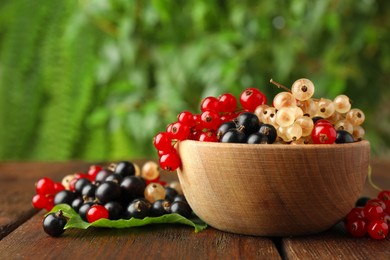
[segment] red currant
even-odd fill
[[[389,227],[387,223],[386,223],[382,220],[377,220],[379,219],[372,221],[368,224],[368,226],[367,231],[372,238],[379,240],[386,238],[386,235],[387,237],[389,231]]]
[[[368,203],[367,204],[364,208],[364,214],[366,219],[372,221],[377,220],[383,217],[384,215],[384,211],[382,207],[378,204],[376,205]]]
[[[206,111],[204,111],[201,115],[201,123],[202,127],[203,127],[210,130],[216,130],[220,125],[220,117],[218,113],[214,111],[210,110]]]
[[[330,125],[323,123],[324,124],[315,125],[312,131],[311,135],[312,139],[315,144],[332,144],[335,142],[337,133],[335,129],[332,125]]]
[[[181,161],[179,155],[175,152],[172,151],[172,152],[165,154],[160,157],[159,162],[161,168],[167,171],[173,171],[180,167],[181,165]]]
[[[378,195],[377,198],[383,201],[390,200],[390,191],[388,190],[383,190],[385,191],[381,191]]]
[[[364,237],[367,232],[367,224],[364,219],[353,219],[355,220],[348,221],[346,224],[346,228],[348,232],[349,233],[353,236],[356,237]]]
[[[96,176],[103,168],[102,166],[98,165],[91,165],[88,170],[87,172],[87,176],[88,175],[90,180],[93,181],[95,180]]]
[[[255,88],[248,88],[242,92],[240,96],[240,102],[243,108],[249,111],[250,112],[252,112],[259,106],[267,103],[267,99],[265,95],[259,90]]]
[[[203,112],[209,110],[210,110],[218,112],[220,111],[219,104],[219,100],[217,98],[210,96],[205,98],[204,98],[201,103],[201,111]]]
[[[191,112],[187,111],[182,111],[178,116],[178,122],[180,122],[190,127],[192,127],[194,126],[196,122],[195,121],[194,116]]]
[[[315,122],[315,126],[320,125],[326,124],[327,125],[331,125],[332,127],[332,122],[331,124],[328,120],[324,119],[320,119]]]
[[[54,186],[55,190],[55,194],[59,192],[60,191],[65,190],[65,187],[60,183],[55,183]]]
[[[358,208],[354,208],[347,214],[346,218],[346,222],[348,222],[358,219],[364,219],[364,212],[363,208],[356,207]]]
[[[168,151],[172,149],[172,139],[170,134],[166,132],[160,132],[154,137],[153,142],[154,145],[157,150],[164,151]]]
[[[41,209],[45,208],[49,205],[49,201],[46,195],[39,194],[35,194],[32,199],[32,203],[33,207],[37,209]]]
[[[51,179],[47,177],[42,177],[44,178],[39,179],[36,184],[36,190],[37,194],[46,195],[52,195],[56,194],[55,182]]]
[[[218,97],[219,103],[219,107],[221,111],[226,112],[234,112],[236,109],[237,105],[237,101],[234,95],[233,95],[229,93],[226,93]]]
[[[170,133],[172,139],[181,140],[179,141],[187,139],[190,133],[190,127],[180,122],[175,122],[172,126]]]
[[[202,132],[199,137],[198,140],[198,141],[207,142],[218,142],[218,139],[215,133],[210,131],[206,132]]]
[[[109,217],[109,213],[107,209],[104,206],[100,205],[92,205],[87,212],[86,216],[89,223],[91,223],[103,218],[106,219],[110,218]]]

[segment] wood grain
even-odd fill
[[[196,214],[210,225],[221,230],[242,234],[269,236],[281,236],[313,234],[326,230],[341,220],[349,211],[362,191],[368,168],[369,160],[369,143],[365,141],[340,145],[306,145],[302,146],[229,144],[188,141],[179,142],[179,151],[182,162],[182,168],[177,172],[184,194]]]

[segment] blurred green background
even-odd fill
[[[257,87],[271,97],[280,90],[269,83],[270,78],[289,86],[301,76],[312,80],[316,87],[315,97],[334,98],[337,94],[346,93],[353,101],[353,106],[360,108],[366,113],[365,129],[375,156],[388,156],[390,148],[390,11],[390,1],[361,0],[281,1],[267,1],[153,0],[97,0],[61,1],[1,0],[0,5],[0,160],[66,160],[70,159],[111,160],[147,157],[157,157],[152,144],[152,137],[174,119],[183,109],[198,113],[200,98],[230,92],[237,95],[246,87]]]

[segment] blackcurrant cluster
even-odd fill
[[[371,237],[378,240],[385,239],[388,235],[389,231],[390,219],[390,190],[383,190],[378,195],[376,199],[372,199],[365,197],[360,198],[357,202],[356,207],[351,210],[346,217],[344,221],[346,229],[348,233],[355,237],[363,237],[367,235],[367,234]]]
[[[185,139],[206,142],[218,142],[260,144],[326,144],[355,142],[363,139],[365,132],[362,126],[366,116],[360,109],[352,108],[349,98],[345,95],[339,95],[333,100],[324,98],[316,99],[312,97],[315,91],[314,85],[310,80],[303,78],[295,81],[292,85],[291,89],[287,88],[271,79],[271,83],[285,90],[277,94],[273,99],[272,105],[267,105],[267,98],[261,91],[255,88],[249,88],[243,91],[239,98],[239,106],[236,98],[231,93],[225,93],[217,98],[210,96],[202,100],[200,107],[201,113],[196,114],[186,111],[179,114],[176,122],[169,124],[164,132],[158,133],[154,138],[153,143],[158,152],[160,166],[167,171],[173,171],[181,166],[181,160],[175,148],[176,143]]]
[[[177,213],[187,218],[191,217],[192,211],[183,194],[179,183],[176,181],[169,183],[160,180],[160,173],[158,164],[152,161],[146,162],[141,169],[134,163],[128,161],[124,161],[104,167],[98,165],[91,165],[86,173],[78,173],[65,176],[60,184],[46,177],[40,179],[36,184],[36,188],[37,194],[32,198],[32,203],[35,208],[50,210],[56,205],[61,204],[68,204],[78,213],[83,220],[91,223],[102,218],[113,220],[137,218],[142,219],[146,217],[156,217],[171,213]],[[63,230],[64,222],[64,217],[62,214],[52,213],[45,217],[43,224],[45,230],[48,234],[53,236],[62,234],[58,230]]]

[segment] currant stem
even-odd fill
[[[382,189],[373,183],[372,176],[372,170],[371,165],[369,165],[368,172],[368,180],[371,186],[375,189],[379,191],[380,191],[384,190]]]
[[[279,83],[275,81],[271,78],[270,80],[270,84],[271,83],[278,87],[279,88],[281,88],[289,92],[291,92],[291,90]]]

